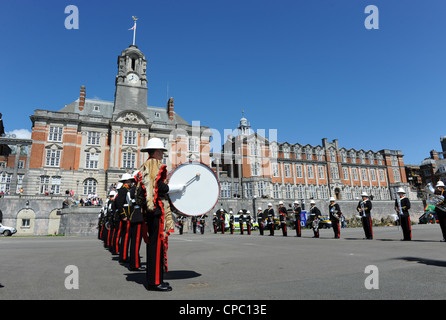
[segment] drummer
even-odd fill
[[[146,271],[148,290],[159,291],[171,291],[172,287],[168,283],[163,281],[164,277],[164,272],[167,271],[167,239],[174,227],[173,220],[167,194],[175,192],[182,192],[186,185],[176,186],[169,186],[164,182],[167,174],[167,167],[162,162],[166,149],[161,139],[157,138],[151,138],[148,142],[145,148],[141,148],[141,152],[148,152],[149,158],[140,168],[142,179],[136,192],[136,200],[143,210],[148,229],[147,252],[147,267]]]

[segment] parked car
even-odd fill
[[[3,234],[5,236],[11,236],[17,232],[17,230],[15,228],[6,226],[0,223],[0,234]]]

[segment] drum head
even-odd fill
[[[169,174],[168,181],[168,185],[186,185],[185,191],[181,192],[169,194],[171,202],[175,209],[181,213],[188,216],[199,216],[207,213],[213,209],[217,203],[220,193],[220,185],[214,171],[204,164],[200,163],[186,163],[177,167]]]

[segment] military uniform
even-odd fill
[[[270,232],[269,236],[274,236],[274,230],[275,226],[274,217],[274,209],[273,209],[271,204],[268,204],[268,225]]]
[[[287,227],[286,223],[287,217],[287,211],[285,207],[284,208],[283,204],[282,202],[279,206],[279,216],[282,232],[283,236],[287,236]]]
[[[243,231],[244,227],[244,217],[243,212],[241,209],[239,212],[239,222],[240,230],[240,234],[243,235],[244,229]]]
[[[315,204],[310,202],[311,207],[310,210],[310,218],[309,218],[312,224],[313,231],[314,235],[313,238],[319,238],[319,217],[321,216],[321,212],[320,211],[316,206]]]
[[[407,241],[412,240],[412,227],[410,223],[410,217],[409,213],[410,205],[410,201],[403,193],[399,200],[395,198],[395,209],[398,213],[399,218],[401,223],[401,229],[403,229],[403,240]],[[399,203],[401,204],[401,209],[399,204]],[[403,190],[399,190],[397,191],[401,191]],[[400,196],[399,193],[398,196]]]
[[[208,215],[203,215],[201,216],[200,217],[200,230],[201,234],[204,234],[205,228],[205,219],[207,216]]]
[[[168,237],[173,230],[174,226],[167,194],[169,190],[169,186],[165,182],[167,174],[167,167],[163,165],[161,160],[150,158],[140,168],[142,179],[137,189],[137,202],[143,209],[143,215],[147,225],[148,237],[148,242],[146,246],[147,264],[146,272],[148,288],[149,290],[168,291],[172,290],[169,284],[164,282],[164,273],[168,271],[167,259]]]
[[[262,235],[264,234],[263,229],[263,223],[264,221],[261,208],[259,208],[258,211],[257,216],[257,220],[259,228],[259,234]]]
[[[361,196],[363,197],[363,200],[359,201],[359,202],[357,206],[357,211],[360,213],[364,231],[366,239],[372,240],[373,238],[373,232],[371,214],[372,204],[368,197],[364,192]]]
[[[297,237],[301,237],[301,208],[298,202],[296,201],[294,202],[293,213],[294,211],[295,225],[296,233]]]
[[[334,232],[334,238],[336,239],[340,238],[340,219],[341,213],[339,204],[335,203],[334,198],[330,198],[330,203],[328,208],[329,212],[330,219],[332,223],[332,227]]]
[[[119,262],[124,263],[129,262],[129,247],[130,223],[129,218],[130,220],[131,207],[132,209],[130,194],[129,196],[130,185],[125,182],[119,190],[118,189],[118,194],[115,200],[117,213],[119,216],[120,225],[119,242]]]

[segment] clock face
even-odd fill
[[[129,82],[132,83],[136,83],[139,79],[139,77],[135,74],[131,74],[127,77]]]

